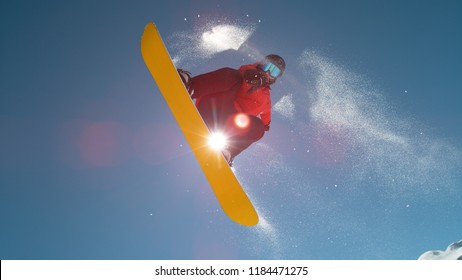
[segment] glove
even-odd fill
[[[269,131],[270,129],[270,124],[266,124],[264,127],[265,131]]]
[[[257,69],[249,69],[244,72],[244,79],[246,83],[250,84],[254,88],[256,88],[269,84],[269,82],[266,75],[259,70]]]

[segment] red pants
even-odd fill
[[[243,81],[242,77],[239,71],[231,68],[223,68],[218,70],[193,77],[191,86],[194,90],[194,98],[196,98],[196,105],[200,113],[206,124],[211,131],[222,131],[227,135],[229,144],[228,149],[233,158],[252,144],[263,137],[265,130],[264,125],[260,118],[249,115],[245,115],[244,119],[248,120],[248,125],[244,127],[236,124],[235,118],[239,113],[234,106],[234,100],[240,88]]]

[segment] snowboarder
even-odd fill
[[[213,132],[218,131],[224,132],[227,136],[228,145],[221,151],[230,165],[238,154],[263,137],[264,133],[270,129],[271,117],[271,108],[270,87],[285,72],[285,62],[279,55],[271,54],[256,63],[241,66],[238,70],[230,68],[225,68],[192,77],[190,73],[181,69],[177,70],[192,99],[196,99],[196,106],[209,129]]]

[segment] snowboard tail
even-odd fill
[[[156,27],[153,23],[147,23],[141,39],[141,50],[143,59],[146,65],[153,77],[170,109],[201,167],[223,210],[232,220],[239,224],[247,226],[252,226],[258,224],[258,216],[251,202],[242,188],[230,167],[220,152],[216,152],[208,147],[207,143],[210,133],[189,95],[181,80],[159,33]]]

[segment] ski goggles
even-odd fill
[[[281,71],[281,69],[274,64],[270,62],[265,62],[267,63],[261,64],[258,67],[265,72],[269,71],[270,75],[274,78],[276,78],[280,75]]]

